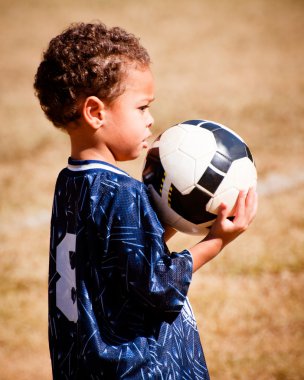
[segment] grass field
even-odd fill
[[[51,376],[47,337],[47,287],[49,220],[54,184],[58,172],[65,164],[70,149],[65,134],[55,130],[44,117],[33,94],[32,83],[42,52],[51,37],[60,32],[71,22],[100,19],[109,25],[120,25],[140,36],[143,43],[151,53],[157,88],[155,103],[152,108],[155,119],[154,135],[179,121],[196,117],[219,121],[236,130],[248,143],[255,157],[262,191],[258,215],[250,229],[208,265],[195,274],[190,292],[190,296],[199,327],[212,380],[304,380],[304,215],[304,183],[303,179],[304,151],[304,2],[300,0],[169,0],[159,1],[52,0],[39,1],[3,0],[0,5],[0,50],[1,54],[0,109],[1,122],[0,135],[0,184],[1,188],[0,199],[0,380],[49,380]],[[188,247],[197,239],[180,234],[169,243],[172,250]],[[121,166],[139,179],[143,160],[142,156],[136,161]],[[274,174],[281,178],[274,187],[269,186],[269,180]]]

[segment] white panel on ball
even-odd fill
[[[184,194],[189,193],[192,189],[194,185],[195,173],[195,160],[189,156],[178,150],[167,155],[162,158],[162,162],[165,172],[170,174],[172,182],[177,189]]]
[[[236,188],[231,188],[227,189],[223,192],[221,192],[220,196],[216,196],[216,195],[207,203],[206,208],[207,211],[212,213],[217,214],[218,210],[218,207],[222,204],[220,203],[225,203],[229,211],[229,216],[233,216],[235,205],[239,192],[240,191]]]
[[[191,156],[192,158],[197,159],[204,157],[209,154],[213,155],[216,150],[216,142],[213,135],[210,131],[205,130],[201,128],[197,128],[197,126],[190,126],[189,131],[181,143],[179,149],[186,154]]]
[[[255,166],[249,158],[245,157],[234,161],[230,167],[228,173],[224,178],[218,188],[214,194],[213,198],[209,201],[206,208],[209,212],[213,213],[217,213],[217,209],[222,202],[226,204],[228,208],[231,215],[233,215],[235,203],[237,199],[240,190],[248,191],[249,188],[256,185],[256,181],[257,179]]]
[[[176,127],[174,127],[167,130],[162,134],[161,139],[159,146],[159,155],[161,159],[165,156],[177,150],[179,146],[182,142],[185,137],[186,133],[182,128]]]
[[[218,196],[229,188],[234,187],[240,190],[248,190],[251,186],[255,186],[257,177],[256,174],[256,170],[254,164],[246,157],[233,161],[229,169],[228,175],[226,175],[216,191],[214,195]]]

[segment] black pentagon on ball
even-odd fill
[[[221,153],[225,156],[233,161],[245,157],[247,157],[247,153],[245,144],[239,139],[231,133],[225,129],[221,129],[213,132],[217,143],[217,151]]]
[[[246,144],[231,132],[223,128],[215,123],[208,122],[200,125],[200,127],[208,130],[212,132],[215,138],[217,145],[217,152],[221,153],[225,157],[232,161],[248,156]]]
[[[224,176],[220,174],[214,170],[210,167],[207,167],[207,168],[198,182],[199,185],[213,194],[217,189],[221,183],[224,177]]]
[[[171,208],[185,219],[194,224],[199,224],[208,222],[215,219],[215,215],[207,212],[205,206],[211,198],[209,195],[203,192],[199,189],[195,187],[189,194],[183,194],[173,185],[171,185],[171,197],[170,195],[171,203]]]
[[[201,120],[201,124],[200,122],[201,125],[202,123],[201,127],[210,131],[213,132],[216,130],[221,129],[221,126],[215,123],[211,122],[204,122],[204,120]],[[205,124],[202,124],[203,122]]]
[[[196,125],[200,127],[208,130],[213,133],[218,147],[217,151],[222,157],[214,157],[215,161],[221,159],[222,162],[220,166],[213,165],[222,171],[227,172],[230,166],[228,161],[232,162],[233,161],[240,158],[247,157],[253,162],[254,162],[252,155],[248,147],[244,142],[231,132],[219,124],[214,122],[197,119],[189,120],[180,124]],[[226,162],[226,169],[224,169],[225,166],[223,156],[227,159]],[[220,168],[222,166],[223,170]]]
[[[145,166],[143,172],[143,180],[146,185],[152,185],[159,195],[161,195],[163,181],[165,175],[163,167],[160,160],[159,153],[159,149],[158,147],[154,147],[149,150],[146,160]]]
[[[220,152],[216,151],[210,163],[216,168],[219,170],[224,173],[227,173],[232,163],[231,159],[228,158]]]
[[[254,164],[254,160],[252,155],[251,152],[246,144],[245,145],[246,150],[247,154],[247,156]]]

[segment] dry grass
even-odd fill
[[[136,0],[108,2],[104,0],[70,1],[3,0],[0,5],[1,98],[0,111],[2,126],[0,130],[0,148],[2,159],[0,163],[0,277],[1,306],[0,311],[0,380],[51,379],[47,340],[47,313],[48,215],[50,210],[54,183],[57,173],[65,163],[68,152],[68,145],[64,135],[54,130],[44,118],[33,95],[32,82],[42,52],[51,37],[76,20],[90,21],[98,18],[111,25],[118,24],[139,35],[151,53],[157,85],[157,100],[152,108],[156,121],[155,134],[178,121],[194,117],[217,120],[233,128],[247,140],[254,153],[261,181],[273,172],[293,175],[303,167],[304,135],[304,68],[303,61],[304,3],[300,0],[257,0],[253,2],[237,0],[148,1],[144,3]],[[195,274],[190,295],[200,329],[211,374],[213,380],[296,380],[304,378],[304,362],[302,351],[304,344],[303,288],[304,284],[303,183],[288,191],[261,196],[258,217],[249,231],[206,267]],[[179,234],[170,244],[171,249],[181,249],[198,239]],[[133,175],[140,177],[141,162],[122,165]]]

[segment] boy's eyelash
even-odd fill
[[[143,111],[148,108],[149,108],[149,105],[145,105],[138,108]]]

